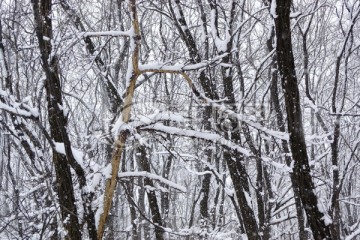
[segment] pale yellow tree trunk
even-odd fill
[[[111,159],[111,177],[106,180],[105,191],[104,195],[103,208],[103,212],[100,217],[99,222],[97,233],[97,238],[100,240],[103,238],[106,222],[108,216],[111,208],[114,192],[116,188],[117,182],[117,177],[119,169],[121,157],[124,149],[126,140],[129,132],[125,129],[120,131],[114,144],[114,148]],[[140,49],[140,33],[139,24],[137,16],[136,5],[136,0],[131,0],[129,4],[130,9],[132,16],[132,23],[133,35],[130,40],[132,43],[132,62],[131,60],[132,68],[132,72],[124,101],[124,104],[121,113],[121,119],[124,124],[128,124],[130,117],[130,113],[137,79],[140,74],[138,66],[139,53]]]

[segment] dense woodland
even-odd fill
[[[0,0],[0,239],[130,239],[134,240],[197,239],[247,239],[251,240],[286,239],[359,239],[360,235],[360,34],[360,2],[356,0],[115,0],[104,1],[64,0]]]

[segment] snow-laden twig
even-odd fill
[[[360,236],[360,228],[359,228],[356,230],[348,236],[344,239],[346,240],[350,240],[355,239],[359,234]]]
[[[141,172],[124,172],[118,173],[118,177],[120,178],[135,177],[143,177],[150,178],[156,180],[182,192],[187,192],[187,190],[185,187],[173,182],[158,175],[144,171],[139,171]]]
[[[83,161],[84,155],[84,153],[78,149],[71,147],[72,153],[74,157],[74,158],[79,165],[84,169],[85,169]],[[56,142],[55,143],[54,141],[55,151],[61,154],[66,155],[66,153],[64,143]]]
[[[228,53],[224,53],[217,56],[211,59],[202,61],[202,62],[197,63],[193,64],[181,64],[167,65],[167,63],[159,62],[155,62],[144,64],[139,65],[139,69],[141,73],[152,72],[160,72],[179,73],[185,71],[190,71],[197,70],[210,66],[218,64]]]
[[[218,134],[213,133],[209,133],[192,130],[183,129],[175,127],[166,126],[161,123],[154,123],[156,124],[150,126],[144,127],[141,129],[148,130],[154,130],[160,132],[167,133],[175,135],[188,137],[193,138],[198,138],[211,141],[216,142],[222,145],[238,151],[246,156],[250,156],[250,152],[244,148],[243,148],[236,144],[226,139],[222,136]]]
[[[132,35],[132,31],[130,30],[126,31],[108,31],[90,32],[80,32],[78,35],[81,37],[93,37],[110,36],[115,37],[119,36],[123,36],[130,37]]]
[[[27,118],[38,118],[39,114],[39,113],[38,109],[30,106],[24,103],[29,100],[26,98],[21,102],[16,101],[14,96],[8,94],[7,92],[0,89],[0,109],[1,109],[12,114],[18,115]]]
[[[184,122],[184,118],[181,114],[167,111],[163,111],[165,112],[160,112],[152,114],[145,116],[139,116],[134,120],[126,124],[119,119],[118,120],[114,125],[113,130],[112,130],[115,137],[120,133],[120,131],[138,128],[140,127],[147,126],[154,123],[161,121],[167,121],[167,120],[175,122],[182,123]]]

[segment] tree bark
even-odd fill
[[[39,2],[38,0],[32,0],[32,2],[36,27],[36,32],[39,44],[43,68],[46,76],[46,81],[45,86],[47,94],[48,111],[48,115],[50,126],[51,137],[56,142],[64,143],[63,135],[62,131],[66,124],[66,120],[63,112],[59,106],[62,106],[62,101],[60,81],[57,74],[57,70],[58,70],[56,58],[51,56],[52,47],[51,45],[52,31],[51,8],[52,4],[52,0],[43,0]],[[66,156],[55,151],[53,151],[53,160],[56,176],[56,190],[58,195],[62,221],[67,232],[66,239],[81,239],[82,235],[77,213],[77,209],[75,203],[75,199],[72,179],[69,165]],[[47,38],[50,40],[45,40]]]
[[[163,226],[163,222],[161,217],[160,210],[157,199],[155,191],[152,189],[148,189],[147,192],[148,199],[150,210],[151,211],[153,224],[155,225],[155,235],[157,240],[162,240],[164,239],[163,232],[164,234]],[[140,146],[139,149],[141,156],[140,162],[142,170],[143,170],[150,173],[151,171],[149,161],[147,157],[146,149],[142,146]],[[144,177],[144,184],[145,186],[149,186],[150,188],[154,188],[154,186],[153,182],[150,178]]]
[[[121,119],[123,123],[127,124],[130,119],[130,113],[137,80],[140,74],[138,65],[140,50],[140,42],[141,38],[136,6],[136,1],[134,0],[129,1],[129,6],[131,13],[132,27],[134,31],[134,34],[130,40],[133,47],[132,52],[131,61],[128,62],[133,66],[129,66],[130,74],[129,83],[126,90],[126,96],[123,102],[121,113]],[[129,130],[122,130],[118,135],[116,140],[114,144],[114,147],[111,159],[111,177],[106,180],[105,186],[104,201],[103,212],[100,217],[99,222],[97,233],[97,238],[98,240],[102,239],[105,229],[106,221],[109,214],[112,203],[113,198],[117,183],[117,178],[121,157],[124,150],[126,141],[129,134]]]
[[[318,200],[314,191],[315,187],[311,175],[308,159],[301,114],[300,99],[295,69],[294,58],[292,50],[290,20],[290,11],[291,1],[285,0],[276,0],[277,12],[277,17],[275,18],[276,36],[276,47],[278,66],[281,76],[282,86],[285,97],[286,109],[288,120],[288,129],[290,137],[290,147],[294,161],[294,176],[299,188],[299,194],[306,213],[309,224],[315,239],[331,239],[330,230],[329,225],[325,224],[324,219],[324,214],[318,209]]]
[[[278,89],[278,71],[275,70],[277,66],[276,65],[276,56],[274,56],[272,60],[272,67],[275,68],[270,70],[271,85],[270,90],[272,106],[275,111],[277,125],[281,132],[286,132],[285,123],[283,116],[282,110],[280,105]],[[298,186],[293,173],[288,173],[292,184],[294,195],[298,223],[299,235],[299,239],[303,240],[307,240],[307,234],[305,231],[305,223],[303,211],[301,202],[299,194]],[[286,140],[281,140],[281,145],[282,149],[285,154],[285,162],[290,168],[292,159],[289,155],[290,151],[288,144]],[[269,52],[273,51],[273,42],[275,38],[275,31],[274,26],[271,31],[271,37],[267,41],[267,47]]]
[[[248,239],[253,240],[262,239],[261,234],[259,232],[258,224],[253,210],[251,204],[251,194],[248,176],[244,163],[244,155],[235,150],[225,149],[224,154],[224,158],[226,161],[234,187],[238,202],[240,207],[243,223]],[[233,68],[228,66],[221,67],[222,81],[224,88],[224,93],[226,100],[225,102],[232,111],[236,112],[236,106],[233,81]],[[224,134],[226,139],[232,140],[235,143],[241,145],[241,134],[238,121],[237,119],[230,118],[230,129],[223,129]],[[228,64],[232,63],[231,51],[233,46],[232,43],[232,39],[230,39],[227,44],[226,49],[227,55],[222,60],[223,63]],[[233,0],[230,19],[228,23],[230,27],[227,34],[232,37],[231,27],[232,28],[235,17],[235,10],[236,4]],[[232,134],[228,134],[230,130]]]

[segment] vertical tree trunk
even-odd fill
[[[170,10],[173,16],[176,20],[175,22],[178,30],[182,39],[185,43],[188,50],[192,63],[198,63],[202,60],[198,50],[198,47],[187,25],[185,18],[184,13],[181,6],[180,1],[176,0],[174,5],[169,1]],[[209,210],[208,206],[210,189],[211,178],[211,174],[205,174],[205,175],[202,181],[202,189],[201,187],[202,198],[200,201],[200,214],[202,223],[202,227],[207,228],[209,220]],[[200,72],[198,79],[204,91],[205,95],[211,99],[215,100],[219,99],[215,89],[214,82],[206,76],[205,70]],[[203,116],[204,128],[205,131],[211,131],[211,125],[209,121],[211,115],[211,107],[207,106],[209,107],[205,107]],[[203,6],[201,1],[197,1],[199,8],[201,12],[201,18],[203,25],[203,30],[206,35],[207,33],[206,16],[204,12]],[[207,162],[211,163],[212,150],[208,149],[205,152],[205,157]],[[206,38],[204,43],[206,52],[205,54],[206,58],[208,54],[209,44],[208,39]],[[206,166],[203,171],[207,171],[210,169]],[[175,14],[174,8],[178,10]]]
[[[169,186],[164,184],[163,184],[160,183],[160,186],[167,189],[169,191],[161,191],[161,205],[162,221],[163,227],[167,227],[167,223],[169,220],[170,199],[170,195]],[[166,158],[164,156],[164,163],[162,173],[162,177],[166,179],[169,179],[169,175],[173,165],[173,154],[170,152],[173,148],[173,143],[172,136],[168,133],[166,137],[168,141],[167,147],[166,145],[167,150],[168,148],[169,154]],[[170,103],[171,101],[171,94],[169,90],[168,82],[165,75],[164,76],[165,90],[167,99],[169,102],[168,112],[173,110]],[[170,126],[170,121],[165,121],[165,126]]]
[[[250,191],[248,179],[248,176],[242,162],[243,161],[241,153],[235,152],[232,150],[226,150],[224,154],[230,174],[230,176],[233,182],[235,192],[238,202],[240,206],[240,210],[242,219],[239,219],[240,223],[242,222],[245,228],[245,232],[250,240],[257,240],[262,238],[259,234],[258,228],[254,212],[249,202],[250,198]]]
[[[163,226],[166,227],[167,225],[166,223],[168,222],[170,202],[170,195],[169,188],[167,185],[163,184],[161,184],[161,186],[169,190],[166,192],[161,192],[161,211],[163,218]],[[166,179],[170,178],[169,177],[169,175],[172,165],[173,156],[170,154],[164,162],[164,164],[162,176],[163,177]],[[170,135],[166,136],[168,137],[169,141],[171,141],[171,137]]]
[[[39,2],[38,0],[32,0],[36,30],[41,56],[43,68],[46,75],[46,82],[45,86],[47,94],[48,114],[51,136],[55,142],[64,143],[62,129],[66,124],[66,120],[63,112],[60,108],[62,105],[62,101],[60,81],[57,74],[57,62],[55,58],[50,57],[52,49],[51,41],[52,37],[52,27],[51,12],[52,0],[43,0]],[[81,239],[82,237],[81,228],[80,228],[74,194],[73,184],[70,169],[65,155],[53,151],[53,160],[56,176],[56,191],[58,195],[62,221],[67,232],[66,239]]]
[[[226,161],[234,187],[238,202],[240,206],[241,215],[248,239],[252,240],[252,239],[256,240],[261,239],[261,235],[259,233],[258,224],[253,210],[251,204],[251,198],[250,185],[248,179],[248,175],[244,163],[244,156],[235,150],[225,149],[224,154],[224,158]],[[225,66],[221,68],[223,87],[224,85],[224,94],[227,99],[226,103],[230,109],[236,112],[234,88],[233,83],[233,67]],[[228,119],[230,122],[230,129],[223,129],[224,131],[225,138],[230,140],[237,144],[241,145],[241,133],[239,127],[238,121],[234,119]],[[226,52],[229,54],[222,58],[222,63],[228,64],[232,63],[231,59],[232,39],[227,43]],[[231,18],[229,24],[231,27],[233,22],[234,16],[235,2],[233,2]],[[231,35],[231,29],[227,34]],[[227,132],[231,131],[231,135]]]
[[[270,77],[272,82],[271,83],[271,87],[270,91],[272,104],[275,111],[277,125],[281,132],[286,132],[285,123],[282,112],[279,99],[278,86],[278,72],[274,69],[276,69],[276,57],[273,57],[272,61],[273,61],[272,65],[273,69],[271,69]],[[299,234],[299,238],[302,240],[307,240],[307,234],[305,231],[305,223],[303,211],[298,189],[297,183],[293,173],[289,173],[289,174],[293,189],[298,222]],[[282,149],[285,154],[285,161],[290,168],[292,159],[289,155],[290,151],[286,140],[282,140],[281,143]],[[267,41],[267,47],[269,52],[273,51],[273,46],[272,46],[275,35],[275,29],[273,28],[271,33],[271,37]]]
[[[164,239],[163,232],[164,234],[163,226],[163,222],[161,217],[160,210],[155,192],[154,190],[147,190],[147,194],[149,203],[150,210],[152,215],[152,220],[155,226],[155,235],[157,240],[162,240]],[[141,157],[140,161],[142,170],[143,170],[150,173],[151,171],[149,162],[146,151],[144,147],[140,146],[139,149],[141,156]],[[144,184],[145,186],[149,186],[154,189],[154,184],[150,178],[144,177]]]
[[[205,235],[207,235],[207,230],[209,222],[209,207],[208,207],[210,188],[211,179],[211,175],[212,174],[208,173],[203,176],[201,191],[202,195],[202,199],[200,201],[200,210],[201,222],[201,226],[206,233]],[[206,131],[210,131],[211,129],[211,122],[210,124],[209,120],[211,117],[211,108],[210,106],[206,106],[203,112],[204,113],[202,117],[204,125],[204,130]],[[207,163],[211,164],[212,154],[212,150],[210,149],[205,149],[205,158]],[[204,171],[210,171],[209,167],[205,166]]]
[[[140,240],[141,238],[138,233],[138,223],[136,211],[136,205],[134,193],[134,180],[133,178],[123,182],[122,185],[125,191],[129,206],[130,212],[130,218],[132,229],[132,240]],[[134,166],[133,155],[137,153],[131,152],[133,153],[129,154],[130,161],[129,163],[130,167],[129,171],[134,171]],[[121,166],[121,171],[124,172],[126,171],[126,165],[125,160]],[[123,157],[124,159],[127,154],[124,150],[122,158]]]
[[[277,17],[275,18],[276,34],[276,46],[278,65],[281,76],[283,90],[285,95],[285,99],[288,122],[288,129],[290,137],[290,147],[294,161],[294,176],[299,188],[299,194],[307,216],[308,221],[315,239],[331,239],[330,230],[329,226],[324,223],[324,214],[318,209],[318,199],[314,192],[315,188],[310,171],[302,122],[299,91],[297,83],[293,53],[292,52],[290,20],[290,11],[291,1],[285,0],[276,0]]]
[[[144,221],[146,220],[144,218],[140,213],[139,218],[139,224],[138,228],[140,229],[139,232],[139,236],[143,238],[142,239],[146,240],[150,240],[150,230],[149,223]],[[138,194],[139,210],[143,213],[147,212],[146,211],[145,202],[145,191],[143,179],[139,178],[138,181],[138,188],[139,186]],[[138,164],[140,167],[140,161],[139,159]]]

